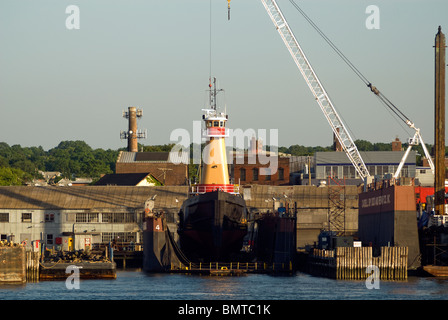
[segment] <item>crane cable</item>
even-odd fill
[[[369,81],[353,64],[336,46],[324,33],[313,21],[293,0],[289,0],[291,3],[302,15],[319,34],[330,46],[350,68],[370,89],[380,100],[383,104],[387,106],[399,119],[406,123],[410,121],[408,117],[402,112]]]

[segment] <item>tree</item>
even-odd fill
[[[374,147],[372,143],[368,141],[364,140],[358,140],[360,139],[354,141],[354,142],[357,147],[359,151],[374,151]]]
[[[32,180],[32,176],[21,170],[16,168],[5,167],[1,167],[0,170],[0,185],[3,186],[22,185],[26,183],[27,182]]]

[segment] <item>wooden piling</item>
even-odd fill
[[[366,269],[370,266],[376,266],[382,280],[402,280],[407,279],[407,263],[408,247],[380,247],[381,256],[373,257],[372,247],[338,247],[333,250],[325,250],[313,249],[308,260],[308,270],[315,275],[338,279],[353,280],[360,280],[365,279],[372,273],[366,273]]]
[[[39,281],[39,252],[30,251],[26,251],[26,278],[27,282],[35,282]]]

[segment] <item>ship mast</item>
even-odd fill
[[[212,84],[212,80],[210,77],[210,82],[209,86],[210,90],[209,101],[210,108],[216,111],[217,109],[217,96],[218,92],[221,92],[225,90],[221,89],[217,90],[216,85],[216,77],[213,77],[213,86]]]

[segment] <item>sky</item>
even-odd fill
[[[138,122],[139,129],[147,130],[148,138],[138,141],[145,145],[175,143],[170,138],[172,131],[182,128],[193,134],[194,121],[199,121],[206,106],[209,76],[216,77],[220,88],[226,91],[217,97],[229,115],[228,128],[278,131],[278,145],[330,146],[333,138],[330,127],[271,21],[260,0],[231,0],[231,21],[227,17],[227,0],[69,0],[0,0],[0,140],[10,145],[41,146],[47,151],[65,140],[83,140],[93,148],[114,149],[125,147],[128,143],[120,138],[120,130],[127,130],[127,120],[121,115],[130,105],[143,109],[143,116]],[[448,28],[448,2],[444,0],[294,0],[365,76],[419,128],[426,143],[434,142],[434,40],[439,24],[446,35]],[[278,0],[279,5],[301,46],[353,138],[377,142],[391,142],[397,137],[404,142],[414,134],[390,113],[305,20],[288,0]],[[365,13],[368,5],[377,5],[380,29],[370,29],[365,25],[372,13]],[[65,12],[70,4],[79,8],[79,29],[66,28],[73,24],[73,11]]]

